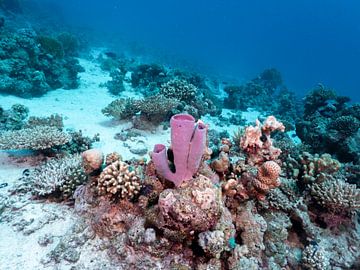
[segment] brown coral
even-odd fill
[[[317,154],[313,155],[305,151],[300,157],[300,161],[302,169],[302,179],[306,184],[310,184],[316,182],[321,182],[328,177],[326,175],[331,175],[337,172],[341,168],[341,163],[335,159],[332,158],[330,154],[323,154],[320,156]]]
[[[100,176],[97,183],[97,187],[98,193],[102,195],[109,194],[113,196],[116,195],[123,199],[131,199],[139,193],[141,186],[140,179],[137,175],[135,171],[130,169],[129,165],[121,161],[117,161],[112,164],[106,167]]]
[[[341,179],[329,179],[322,182],[313,184],[311,188],[311,193],[317,201],[320,204],[332,211],[338,212],[345,211],[349,211],[360,208],[360,189],[356,189],[356,185],[352,185],[347,183]]]
[[[227,153],[223,151],[221,153],[220,151],[219,158],[217,159],[212,161],[211,164],[211,168],[217,172],[218,173],[224,173],[228,172],[230,164],[230,161]]]
[[[116,152],[112,152],[112,153],[107,154],[105,160],[105,165],[107,166],[115,162],[120,160],[121,162],[122,158],[121,155]]]

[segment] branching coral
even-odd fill
[[[34,128],[27,128],[15,131],[11,131],[3,132],[0,136],[0,149],[8,150],[17,149],[45,150],[55,146],[63,145],[70,141],[70,136],[67,134],[54,127],[46,126],[38,126]]]
[[[322,205],[330,210],[339,212],[344,211],[348,211],[360,208],[360,189],[356,189],[356,185],[352,185],[347,183],[340,179],[328,179],[321,183],[316,183],[312,185],[311,189],[311,193],[317,201]]]
[[[102,195],[108,194],[112,196],[117,196],[123,199],[127,199],[129,200],[133,198],[139,193],[141,186],[140,179],[135,170],[128,165],[124,162],[118,160],[105,168],[97,181],[97,189],[99,194]]]
[[[322,154],[320,157],[318,154],[312,155],[307,152],[303,152],[300,157],[301,169],[301,174],[303,182],[307,184],[315,182],[320,182],[324,180],[328,176],[326,175],[331,175],[337,172],[341,168],[341,163],[334,159],[328,154]]]
[[[65,198],[71,197],[77,187],[87,181],[87,177],[82,167],[82,160],[80,156],[76,155],[71,157],[60,159],[51,160],[43,165],[33,170],[32,169],[26,177],[25,175],[26,181],[30,184],[32,193],[37,196],[54,195],[60,195]]]
[[[25,127],[32,128],[36,127],[37,126],[49,126],[56,127],[60,130],[62,130],[64,126],[63,122],[63,118],[59,115],[58,114],[54,114],[48,117],[35,117],[33,116],[29,117],[29,118],[25,126]]]

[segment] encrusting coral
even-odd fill
[[[153,224],[160,229],[164,230],[164,233],[171,238],[183,241],[187,238],[192,238],[196,232],[203,232],[212,229],[218,221],[221,215],[221,203],[220,190],[215,187],[210,180],[200,175],[196,180],[185,182],[179,189],[165,189],[160,195],[158,205],[148,213],[149,222]],[[152,213],[157,213],[155,220],[151,220]]]
[[[0,149],[6,150],[21,149],[42,150],[49,149],[55,146],[63,145],[70,141],[70,136],[62,131],[55,127],[45,126],[37,126],[33,128],[27,128],[19,130],[11,131],[7,131],[0,134]]]
[[[97,190],[100,195],[106,195],[117,196],[123,199],[131,199],[139,193],[141,186],[140,178],[139,177],[134,169],[124,162],[118,160],[111,164],[106,167],[100,175],[99,179],[97,181]]]

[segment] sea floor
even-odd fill
[[[87,230],[79,215],[75,214],[73,207],[62,203],[34,200],[29,197],[16,195],[9,197],[9,192],[16,185],[21,184],[21,177],[24,170],[32,168],[37,164],[35,156],[28,152],[12,152],[0,151],[0,183],[8,183],[7,187],[0,189],[0,211],[4,211],[0,220],[0,269],[114,269],[101,244],[101,240]],[[14,103],[19,103],[28,107],[32,116],[49,116],[56,113],[64,117],[65,129],[81,130],[86,136],[100,135],[100,142],[95,143],[95,148],[99,148],[106,154],[116,151],[121,154],[124,159],[148,157],[148,153],[156,143],[169,143],[170,129],[166,130],[161,126],[149,131],[137,130],[138,136],[125,141],[117,140],[115,134],[133,128],[131,123],[114,121],[103,115],[101,109],[115,99],[101,84],[111,79],[106,72],[102,71],[95,59],[99,50],[95,50],[92,56],[87,59],[78,59],[86,71],[80,74],[80,88],[73,90],[60,89],[49,92],[44,96],[38,98],[26,99],[13,96],[0,96],[1,104],[4,109],[9,109]],[[218,119],[207,116],[201,120],[220,131],[226,130],[231,134],[239,127],[235,126],[218,127],[217,123]],[[259,115],[257,111],[249,111],[242,115],[250,122],[254,122]],[[122,93],[123,96],[134,96],[129,87],[126,92]],[[67,247],[68,251],[64,253],[59,249]],[[225,109],[224,114],[229,115],[231,111]],[[8,206],[5,210],[1,208],[4,205]],[[133,153],[143,153],[143,156]]]

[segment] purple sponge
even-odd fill
[[[174,157],[175,172],[172,172],[169,166],[165,145],[161,144],[156,144],[151,156],[158,174],[171,181],[177,186],[178,186],[184,181],[191,179],[198,169],[203,155],[205,151],[206,145],[207,127],[204,123],[200,122],[195,123],[195,120],[193,116],[186,114],[177,114],[172,117],[170,121],[171,131],[171,147]]]

